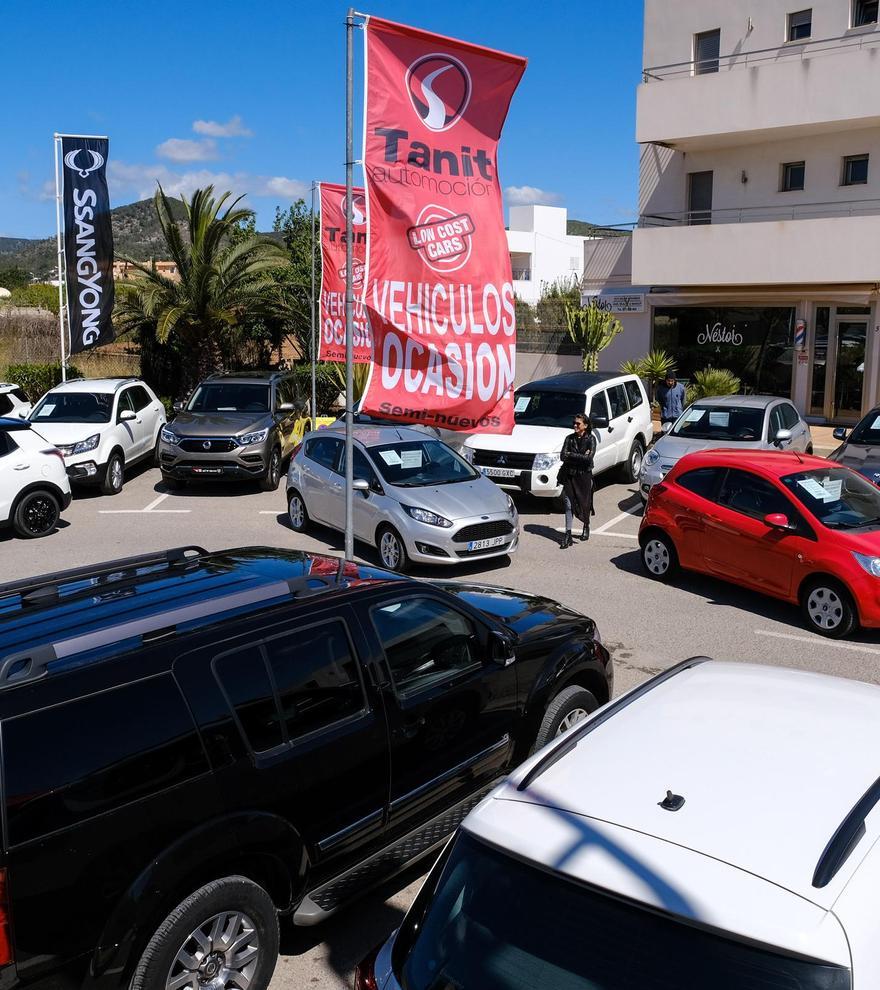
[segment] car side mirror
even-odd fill
[[[844,427],[838,427],[833,430],[833,438],[840,441],[844,441],[847,439],[848,433],[847,429]]]
[[[491,656],[492,660],[502,666],[509,666],[513,664],[516,658],[514,642],[509,636],[497,630],[493,630],[490,634],[490,642]]]
[[[119,417],[119,421],[122,422],[131,421],[136,419],[136,413],[129,409],[125,409],[120,412]]]
[[[779,429],[777,432],[773,440],[773,444],[780,449],[786,443],[790,443],[792,436],[791,431],[787,429]]]
[[[794,528],[788,517],[783,513],[772,513],[764,516],[764,522],[768,527],[781,530],[790,530]]]
[[[184,408],[184,401],[175,401],[172,405],[173,412],[178,413],[182,412]]]
[[[365,498],[370,494],[370,484],[366,479],[360,478],[353,479],[352,487],[354,492],[360,492]]]
[[[294,404],[289,402],[282,402],[278,408],[280,412],[291,412],[295,410]]]
[[[603,416],[591,416],[590,419],[591,423],[594,428],[608,428],[609,424],[608,418]]]

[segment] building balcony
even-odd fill
[[[669,145],[684,150],[706,149],[880,125],[880,106],[876,95],[880,90],[880,32],[855,30],[844,37],[787,44],[778,48],[720,56],[717,71],[696,73],[693,61],[645,69],[637,100],[637,142]]]
[[[642,217],[632,239],[632,279],[634,284],[673,286],[716,286],[875,283],[880,281],[880,199],[858,203],[806,204],[799,207],[716,210],[695,217],[685,214]]]

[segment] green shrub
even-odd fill
[[[7,380],[20,386],[32,403],[36,402],[48,391],[62,381],[62,369],[60,363],[48,364],[21,363],[9,365],[4,376]],[[72,366],[68,366],[68,378],[82,377],[81,371]]]
[[[719,369],[708,367],[694,373],[693,381],[687,386],[686,394],[687,400],[691,402],[702,398],[739,394],[741,387],[741,380],[732,372],[726,369]]]
[[[29,284],[11,289],[11,298],[4,301],[8,304],[17,307],[31,307],[45,309],[57,314],[59,307],[58,287],[45,284]]]

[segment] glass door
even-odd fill
[[[831,420],[856,422],[862,413],[868,322],[864,319],[838,318],[835,322],[835,341],[834,345],[835,361],[833,389],[831,393],[832,401]]]

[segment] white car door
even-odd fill
[[[596,451],[594,458],[594,473],[598,474],[612,467],[614,463],[615,448],[614,443],[614,434],[607,428],[596,428],[594,425],[593,432],[597,442]],[[606,392],[605,388],[600,388],[593,393],[589,406],[589,415],[592,420],[598,416],[609,421],[610,427],[610,416]]]
[[[41,477],[41,468],[38,457],[24,445],[18,445],[13,432],[0,431],[0,522],[5,522],[9,520],[13,504],[19,492],[29,484]]]
[[[145,446],[147,442],[143,417],[137,413],[133,396],[134,388],[130,387],[122,391],[118,400],[115,420],[117,437],[124,450],[126,463],[130,463],[143,455]],[[123,412],[129,412],[133,414],[133,418],[122,419]]]
[[[614,465],[623,464],[629,455],[632,442],[637,432],[633,417],[630,413],[629,402],[624,383],[607,386],[607,394],[611,417],[609,421],[609,431],[612,435],[614,446]]]
[[[151,394],[147,388],[141,385],[137,385],[129,389],[135,412],[140,421],[139,425],[142,429],[144,440],[144,444],[140,454],[145,455],[151,453],[154,448],[160,427],[164,421],[164,408],[158,398]]]

